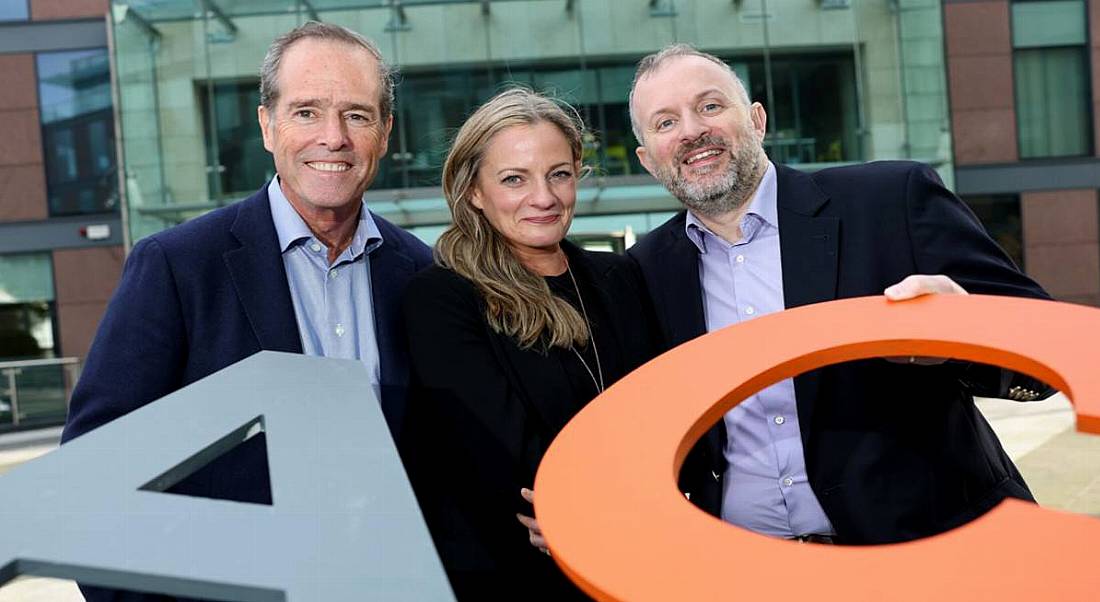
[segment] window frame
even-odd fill
[[[1031,46],[1020,48],[1015,47],[1015,20],[1013,16],[1013,5],[1025,3],[1042,3],[1051,0],[1009,0],[1008,5],[1009,44],[1011,53],[1012,69],[1013,111],[1016,140],[1017,162],[1041,162],[1055,160],[1091,157],[1096,155],[1098,142],[1095,130],[1097,118],[1093,106],[1096,99],[1092,74],[1093,70],[1091,46],[1092,34],[1089,17],[1090,3],[1100,0],[1081,0],[1085,31],[1085,42],[1081,44],[1059,44],[1047,46]],[[1085,101],[1086,120],[1083,126],[1086,132],[1086,147],[1082,153],[1076,154],[1024,156],[1022,145],[1020,109],[1021,105],[1017,82],[1016,60],[1019,52],[1040,51],[1049,49],[1080,49],[1084,55],[1083,87],[1087,94]]]

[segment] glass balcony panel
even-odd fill
[[[0,362],[0,432],[16,429],[29,428],[60,424],[64,421],[67,411],[67,402],[78,375],[78,367],[75,358],[43,362]]]

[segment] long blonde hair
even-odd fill
[[[586,345],[589,339],[587,325],[576,309],[566,301],[552,294],[544,278],[525,267],[511,249],[507,241],[469,200],[488,144],[496,134],[510,127],[546,122],[556,126],[569,142],[574,162],[581,160],[583,125],[576,111],[567,104],[524,88],[513,88],[498,94],[475,111],[458,131],[443,168],[442,188],[454,221],[436,242],[435,253],[437,262],[473,282],[486,303],[485,317],[493,330],[515,338],[522,348],[529,348],[542,339],[550,346],[565,347]]]

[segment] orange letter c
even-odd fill
[[[1051,510],[1009,499],[975,521],[947,533],[914,542],[882,546],[814,546],[773,539],[728,525],[691,505],[677,489],[676,476],[687,453],[703,433],[739,401],[770,384],[828,364],[877,356],[939,356],[995,364],[1045,380],[1074,400],[1078,430],[1100,434],[1100,363],[1091,348],[1100,333],[1100,310],[1055,302],[976,296],[932,296],[894,304],[881,297],[842,300],[785,311],[718,331],[679,347],[650,362],[607,390],[569,423],[548,450],[536,478],[536,514],[555,560],[584,591],[600,600],[636,601],[797,599],[806,600],[1100,600],[1100,520]]]

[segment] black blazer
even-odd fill
[[[529,544],[527,531],[515,518],[516,513],[532,514],[532,508],[518,495],[521,487],[532,488],[538,464],[554,437],[576,412],[565,400],[573,398],[562,363],[556,356],[520,348],[514,339],[494,332],[485,320],[483,298],[470,281],[445,268],[434,266],[416,275],[407,288],[404,305],[413,377],[406,427],[400,443],[408,471],[438,550],[459,599],[569,599],[581,596],[548,557]],[[627,257],[584,251],[564,242],[576,278],[585,280],[599,292],[596,298],[584,302],[601,304],[611,320],[612,336],[598,340],[601,353],[618,352],[620,371],[608,374],[608,361],[604,361],[605,380],[608,385],[651,357],[655,346],[643,300],[645,292],[635,265]]]
[[[1046,387],[1029,378],[986,366],[953,362],[937,367],[899,365],[876,359],[834,365],[800,375],[794,381],[809,482],[843,543],[881,543],[909,540],[948,530],[980,515],[1008,496],[1033,500],[1023,480],[972,401],[972,395],[1004,396],[1010,386]],[[943,185],[932,169],[913,162],[878,162],[806,173],[777,165],[777,197],[784,297],[787,308],[836,299],[881,294],[885,288],[912,274],[947,274],[969,292],[1049,299],[1040,287],[1021,273],[986,233],[971,211]],[[640,241],[629,253],[641,266],[667,348],[706,333],[696,246],[685,236],[685,213],[681,213]],[[720,421],[690,454],[680,475],[700,507],[714,514],[720,512],[725,432]]]

